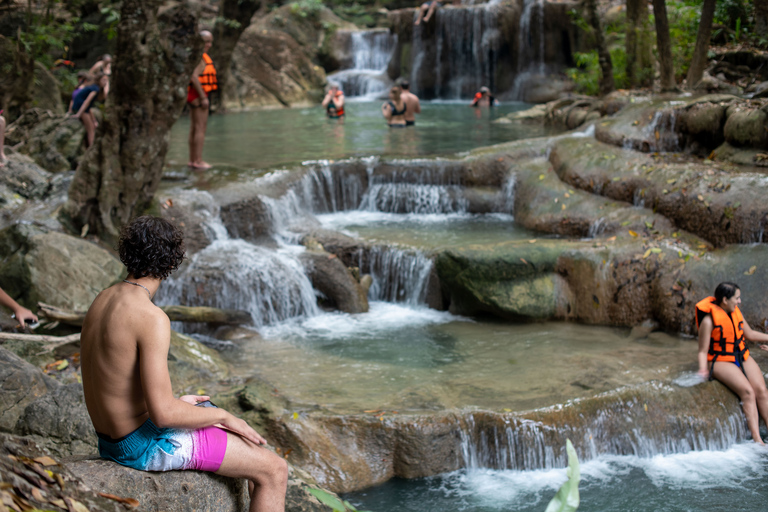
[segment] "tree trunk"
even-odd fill
[[[25,111],[32,106],[32,93],[33,89],[35,64],[34,59],[21,42],[20,33],[15,41],[0,35],[0,50],[3,54],[0,58],[0,62],[3,68],[7,68],[9,72],[0,71],[0,109],[4,110],[4,116],[9,124],[16,119]]]
[[[586,0],[586,6],[588,19],[594,33],[596,47],[598,52],[599,64],[601,69],[600,90],[600,94],[604,96],[615,89],[611,58],[605,41],[597,10],[596,0]]]
[[[626,66],[626,71],[629,87],[646,86],[651,85],[653,80],[653,61],[651,49],[649,13],[647,3],[642,0],[627,0],[627,28],[625,42],[627,59]]]
[[[654,14],[656,30],[657,46],[658,56],[660,67],[660,81],[661,91],[663,92],[676,90],[676,86],[669,28],[665,0],[653,0]]]
[[[716,0],[704,0],[702,8],[702,13],[699,25],[696,44],[687,76],[687,87],[692,90],[701,79],[707,63],[707,53],[709,48],[712,24],[713,23]]]
[[[261,0],[221,0],[217,18],[212,32],[214,39],[210,54],[216,68],[219,86],[216,101],[223,103],[227,83],[229,79],[232,56],[236,45],[242,34],[249,26],[252,18],[261,5]]]
[[[768,38],[768,0],[754,0],[755,28],[755,32],[760,36],[764,38]]]
[[[123,0],[111,84],[111,93],[108,99],[104,119],[97,133],[96,141],[83,158],[71,183],[68,200],[60,218],[78,233],[86,226],[90,232],[109,242],[117,239],[119,227],[148,208],[159,185],[168,145],[168,132],[180,115],[186,96],[186,88],[192,71],[201,58],[202,42],[197,29],[197,16],[190,11],[187,4],[181,4],[157,16],[161,0]]]

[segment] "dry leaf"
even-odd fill
[[[637,237],[638,235],[638,233],[632,230],[628,230],[628,233],[633,237]]]
[[[89,224],[85,224],[81,230],[80,236],[83,238],[86,236],[89,230]]]
[[[643,254],[642,258],[644,259],[648,257],[651,253],[651,249],[649,249]]]
[[[659,130],[656,130],[655,133],[655,137],[656,141],[659,141],[660,139],[660,134]]]
[[[536,239],[529,240],[529,243],[531,244],[536,243],[537,239]]]
[[[753,275],[757,268],[755,265],[751,266],[749,270],[744,272],[744,275]]]
[[[44,466],[47,466],[58,465],[58,464],[55,460],[50,457],[46,456],[42,456],[40,457],[34,458],[33,460],[39,463]]]
[[[116,501],[120,503],[124,503],[132,508],[136,508],[140,505],[139,501],[133,498],[124,498],[114,495],[106,493],[99,492],[98,495],[102,497]]]

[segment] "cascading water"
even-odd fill
[[[518,68],[513,87],[512,98],[523,99],[526,88],[532,80],[545,74],[546,70],[545,61],[544,0],[524,0],[523,9],[520,19],[518,33]]]
[[[360,251],[357,256],[358,264],[362,272],[371,275],[373,281],[369,293],[369,299],[390,302],[401,302],[414,306],[424,304],[426,299],[428,281],[433,264],[432,260],[420,251],[408,251],[392,247],[376,246],[364,252]]]
[[[191,306],[205,306],[249,311],[256,328],[292,318],[317,315],[319,311],[314,290],[300,262],[290,251],[260,247],[241,240],[226,239],[216,241],[191,257],[189,262],[164,284],[160,304],[183,304]]]
[[[437,9],[434,19],[435,46],[424,38],[433,36],[420,26],[414,27],[413,37],[411,74],[410,78],[414,92],[423,96],[451,99],[470,97],[483,86],[495,89],[495,73],[502,36],[498,23],[497,8],[495,4],[488,3],[452,9]]]
[[[347,97],[378,97],[388,88],[391,82],[386,74],[386,69],[396,44],[397,38],[387,30],[377,29],[352,32],[349,37],[350,51],[352,55],[352,67],[339,71],[328,76],[329,81],[337,82]]]

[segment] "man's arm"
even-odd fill
[[[208,106],[208,99],[205,93],[199,80],[199,76],[204,72],[205,66],[205,61],[201,60],[200,62],[193,72],[192,76],[190,80],[193,87],[196,91],[201,100],[201,104],[204,108]]]
[[[160,310],[156,308],[149,316],[139,312],[132,312],[134,325],[141,326],[138,338],[140,378],[145,400],[150,417],[157,426],[163,428],[174,428],[197,429],[215,425],[219,425],[257,444],[266,444],[265,440],[244,421],[234,416],[223,409],[196,407],[186,400],[174,398],[167,364],[167,360],[170,344],[170,319]]]
[[[13,311],[20,326],[23,326],[26,320],[31,320],[34,322],[38,322],[38,317],[32,313],[29,309],[22,307],[1,288],[0,289],[0,305],[4,306]]]
[[[414,113],[419,114],[421,113],[420,102],[420,101],[417,96],[415,99]]]

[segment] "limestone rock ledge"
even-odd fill
[[[172,512],[177,511],[220,512],[248,510],[249,497],[245,480],[229,478],[210,473],[195,471],[146,472],[132,469],[94,457],[64,460],[65,467],[84,482],[89,487],[96,491],[139,500],[141,510],[151,512],[157,511]],[[285,511],[290,512],[319,512],[329,510],[306,491],[310,487],[305,481],[308,477],[297,469],[290,468],[289,479]]]

